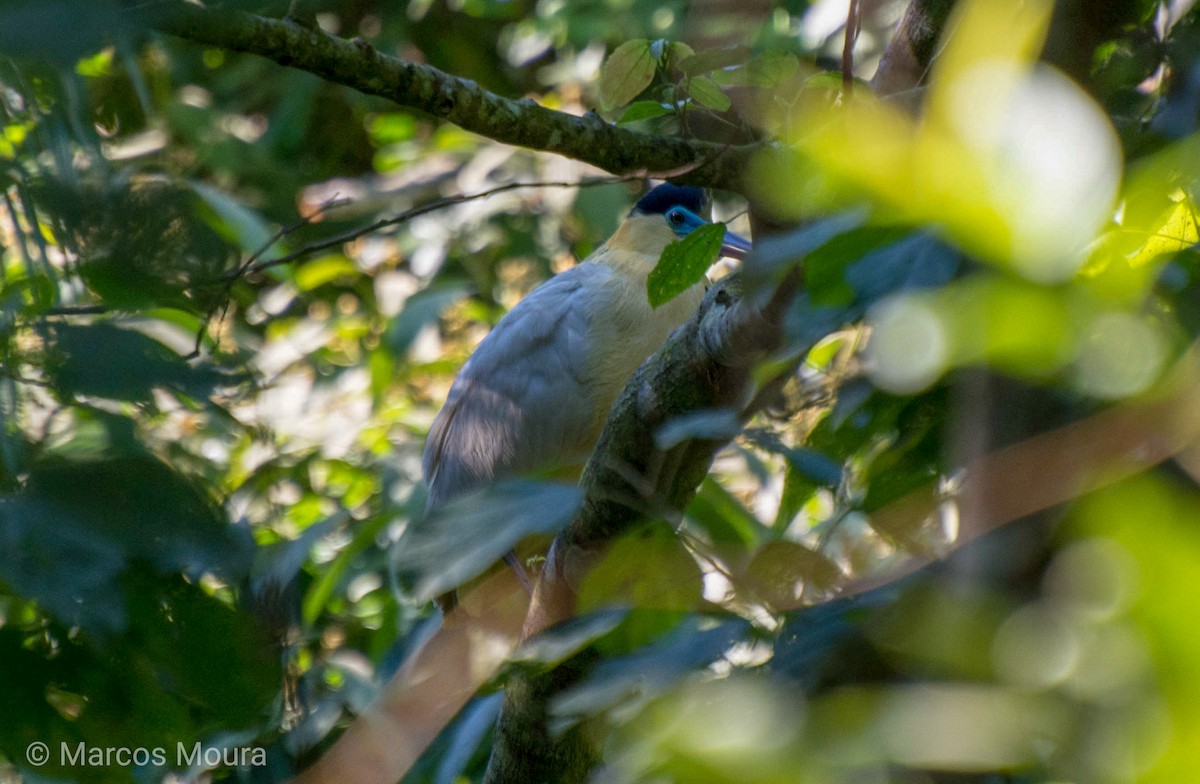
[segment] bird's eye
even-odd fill
[[[685,219],[684,214],[678,210],[672,210],[667,215],[668,220],[673,224],[680,225],[684,223]]]

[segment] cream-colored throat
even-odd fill
[[[636,275],[644,278],[656,265],[664,249],[679,238],[666,222],[662,215],[635,215],[625,220],[614,234],[587,260],[608,265],[628,275]]]

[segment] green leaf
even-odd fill
[[[574,655],[588,645],[617,628],[629,614],[628,608],[618,606],[606,608],[570,619],[554,626],[523,642],[520,648],[510,657],[510,661],[523,664],[554,665]]]
[[[792,53],[774,51],[765,53],[741,67],[717,72],[714,77],[720,84],[766,88],[771,88],[794,75],[799,70],[799,59]],[[837,79],[836,84],[840,90],[840,75],[834,75]]]
[[[202,200],[216,215],[226,233],[234,239],[242,250],[251,253],[261,251],[271,239],[274,233],[265,219],[258,213],[233,199],[230,195],[203,183],[193,181],[188,184]],[[282,245],[276,242],[270,248],[271,252],[282,254],[283,250]]]
[[[832,488],[836,488],[842,481],[843,469],[841,464],[816,450],[807,448],[799,448],[787,451],[786,456],[791,466],[802,475],[818,486]]]
[[[670,73],[683,70],[681,68],[682,62],[694,56],[695,52],[693,48],[685,43],[681,42],[672,42],[668,50],[667,57],[666,70]]]
[[[568,523],[582,500],[577,487],[553,483],[513,480],[499,482],[483,490],[453,500],[420,521],[410,525],[396,545],[396,555],[393,563],[398,573],[415,579],[414,593],[419,601],[428,600],[465,583],[498,561],[522,539],[531,534],[556,532]]]
[[[818,342],[808,353],[805,359],[805,366],[814,370],[823,371],[827,370],[830,364],[846,344],[846,337],[844,333],[837,333]]]
[[[297,268],[295,272],[295,283],[301,291],[312,291],[326,284],[337,280],[354,279],[360,275],[359,270],[351,260],[340,254],[331,254],[314,259]]]
[[[648,276],[647,283],[648,300],[653,307],[658,307],[702,280],[708,269],[718,258],[725,233],[725,226],[721,224],[709,224],[698,228],[679,241],[671,243],[663,252],[658,263]]]
[[[742,425],[735,412],[727,408],[708,408],[685,413],[671,418],[655,430],[654,437],[656,447],[664,450],[672,448],[688,439],[715,440],[721,441],[731,439],[741,432]]]
[[[75,68],[77,74],[88,77],[99,77],[109,75],[112,69],[113,50],[106,48],[93,55],[85,57],[77,62]]]
[[[54,387],[67,396],[84,395],[136,402],[151,402],[154,388],[167,389],[197,400],[205,400],[218,383],[234,380],[208,366],[192,366],[177,353],[158,341],[134,330],[120,328],[107,323],[88,325],[55,325],[52,353],[46,367]]]
[[[640,101],[630,104],[619,120],[621,124],[659,117],[671,113],[671,108],[656,101],[646,100],[648,101]]]
[[[744,46],[733,46],[716,49],[705,50],[681,61],[679,67],[686,76],[695,76],[745,63],[750,54],[749,48]]]
[[[735,547],[741,551],[758,544],[764,532],[764,526],[742,503],[710,476],[705,478],[686,511],[688,518],[702,528],[714,542],[724,547]]]
[[[413,114],[399,112],[392,112],[374,116],[367,124],[367,131],[374,143],[379,146],[394,144],[412,139],[415,135],[418,127],[418,120]]]
[[[380,531],[396,520],[388,515],[376,515],[371,519],[357,526],[351,542],[343,548],[332,562],[323,567],[320,574],[304,596],[301,616],[305,624],[314,624],[338,587],[343,584],[354,563],[365,551],[374,546]],[[318,537],[323,536],[341,522],[341,515],[336,515],[311,526],[295,541],[310,549]]]
[[[799,543],[787,541],[775,541],[767,544],[757,552],[746,569],[744,579],[759,599],[778,609],[792,609],[800,605],[801,592],[804,587],[811,586],[819,591],[831,588],[842,575],[841,569],[826,556]]]
[[[702,572],[673,531],[666,525],[651,525],[618,540],[586,575],[578,592],[579,608],[595,610],[616,604],[653,610],[686,612],[697,608],[702,599]]]
[[[731,100],[712,79],[700,75],[689,80],[688,90],[694,101],[701,105],[716,111],[727,111],[731,105]]]
[[[555,697],[551,704],[552,730],[560,731],[602,712],[619,707],[629,715],[688,676],[705,668],[734,645],[746,639],[750,632],[749,624],[741,619],[725,621],[707,629],[702,618],[690,616],[667,635],[627,655],[609,658],[600,662],[583,681],[572,686]]]
[[[795,54],[783,52],[769,52],[751,61],[748,67],[752,86],[773,87],[794,75],[799,69],[799,59]]]
[[[651,52],[651,42],[645,39],[636,39],[623,44],[613,51],[601,68],[600,81],[601,102],[605,107],[610,108],[626,104],[637,96],[651,83],[658,66],[658,61]]]
[[[854,291],[846,280],[846,268],[872,251],[893,243],[911,233],[911,229],[888,226],[869,226],[839,235],[809,254],[803,263],[812,300],[816,305],[845,305],[854,298]]]

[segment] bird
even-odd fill
[[[427,491],[426,514],[461,496],[500,480],[534,472],[583,465],[597,441],[608,412],[636,369],[697,309],[705,291],[702,281],[656,309],[648,303],[646,281],[666,247],[705,224],[706,194],[701,188],[663,183],[640,198],[610,238],[583,261],[543,282],[508,312],[477,347],[455,377],[443,407],[434,419],[423,451],[422,466]],[[726,229],[721,255],[742,259],[751,247],[748,241]],[[528,591],[530,583],[522,565],[512,552],[506,558]],[[436,599],[445,616],[457,603],[455,591]]]

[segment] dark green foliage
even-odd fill
[[[145,178],[91,185],[48,180],[33,184],[28,195],[46,211],[43,219],[60,235],[61,244],[79,257],[78,275],[101,302],[112,308],[134,310],[152,307],[173,307],[202,314],[215,303],[224,275],[234,268],[236,250],[220,232],[229,232],[218,216],[208,213],[192,189],[160,179]]]
[[[283,781],[326,750],[439,624],[425,600],[485,572],[512,547],[538,548],[580,505],[571,484],[517,482],[421,518],[419,448],[451,377],[481,336],[525,292],[598,246],[643,191],[640,181],[582,189],[519,189],[346,239],[371,223],[461,192],[579,174],[304,71],[134,27],[143,3],[0,1],[0,779],[153,781],[178,770],[175,745],[226,742],[270,750],[266,767],[217,767],[213,780]],[[909,557],[945,554],[950,531],[995,499],[960,498],[964,464],[1098,412],[1170,393],[1163,379],[1200,333],[1195,134],[1200,126],[1200,15],[1194,10],[1159,36],[1148,2],[1060,3],[1049,53],[1103,107],[1123,149],[1126,188],[1076,276],[1049,285],[970,259],[940,218],[921,221],[869,190],[840,189],[839,182],[789,182],[789,193],[754,192],[754,220],[836,192],[828,210],[758,243],[731,290],[754,299],[801,266],[806,279],[786,322],[786,348],[754,369],[756,403],[767,412],[747,423],[734,408],[702,409],[639,433],[658,447],[734,439],[690,501],[673,508],[663,498],[602,499],[634,506],[652,522],[615,542],[578,588],[582,615],[527,642],[437,739],[403,781],[483,780],[502,698],[542,684],[529,705],[540,720],[537,742],[565,730],[578,752],[572,769],[547,772],[602,781],[1187,781],[1199,711],[1189,676],[1199,653],[1191,581],[1198,563],[1193,447],[1169,439],[1190,426],[1187,416],[1150,443],[1170,442],[1171,461],[1110,488],[1080,482],[1053,505],[909,578],[844,598]],[[840,75],[808,77],[840,57],[841,33],[805,28],[810,2],[727,16],[705,4],[468,0],[402,5],[354,0],[297,3],[294,31],[316,24],[518,100],[581,113],[600,107],[616,127],[710,140],[712,155],[728,161],[730,146],[767,137],[781,159],[816,177],[820,162],[790,160],[815,93],[852,105],[863,86],[842,94]],[[935,314],[954,312],[944,357],[927,383],[901,390],[882,383],[869,350],[880,307],[908,300]],[[1088,329],[1113,314],[1137,342],[1109,366],[1157,357],[1159,373],[1135,390],[1100,398],[1078,382],[1088,351],[1105,342]],[[656,304],[699,282],[718,253],[723,226],[704,227],[670,248],[646,294]],[[171,750],[167,765],[65,767],[57,757],[40,769],[26,763],[31,742]],[[910,31],[918,55],[932,53],[952,2],[919,3],[928,12]],[[974,757],[953,756],[938,740],[981,726]],[[1035,293],[1060,320],[1020,309],[1003,292]],[[288,1],[204,4],[283,17]],[[887,29],[861,38],[856,58],[872,63]],[[1081,466],[1109,445],[1103,438],[1071,446]],[[1056,461],[1035,454],[1033,476],[1054,476]],[[918,519],[892,514],[906,504],[925,504]],[[923,172],[953,182],[972,172]]]
[[[222,381],[230,383],[235,380],[210,367],[194,366],[154,339],[135,331],[103,323],[82,327],[62,324],[50,328],[54,349],[46,361],[46,368],[57,390],[67,400],[81,395],[144,403],[151,402],[153,389],[163,389],[197,401],[205,400]]]

